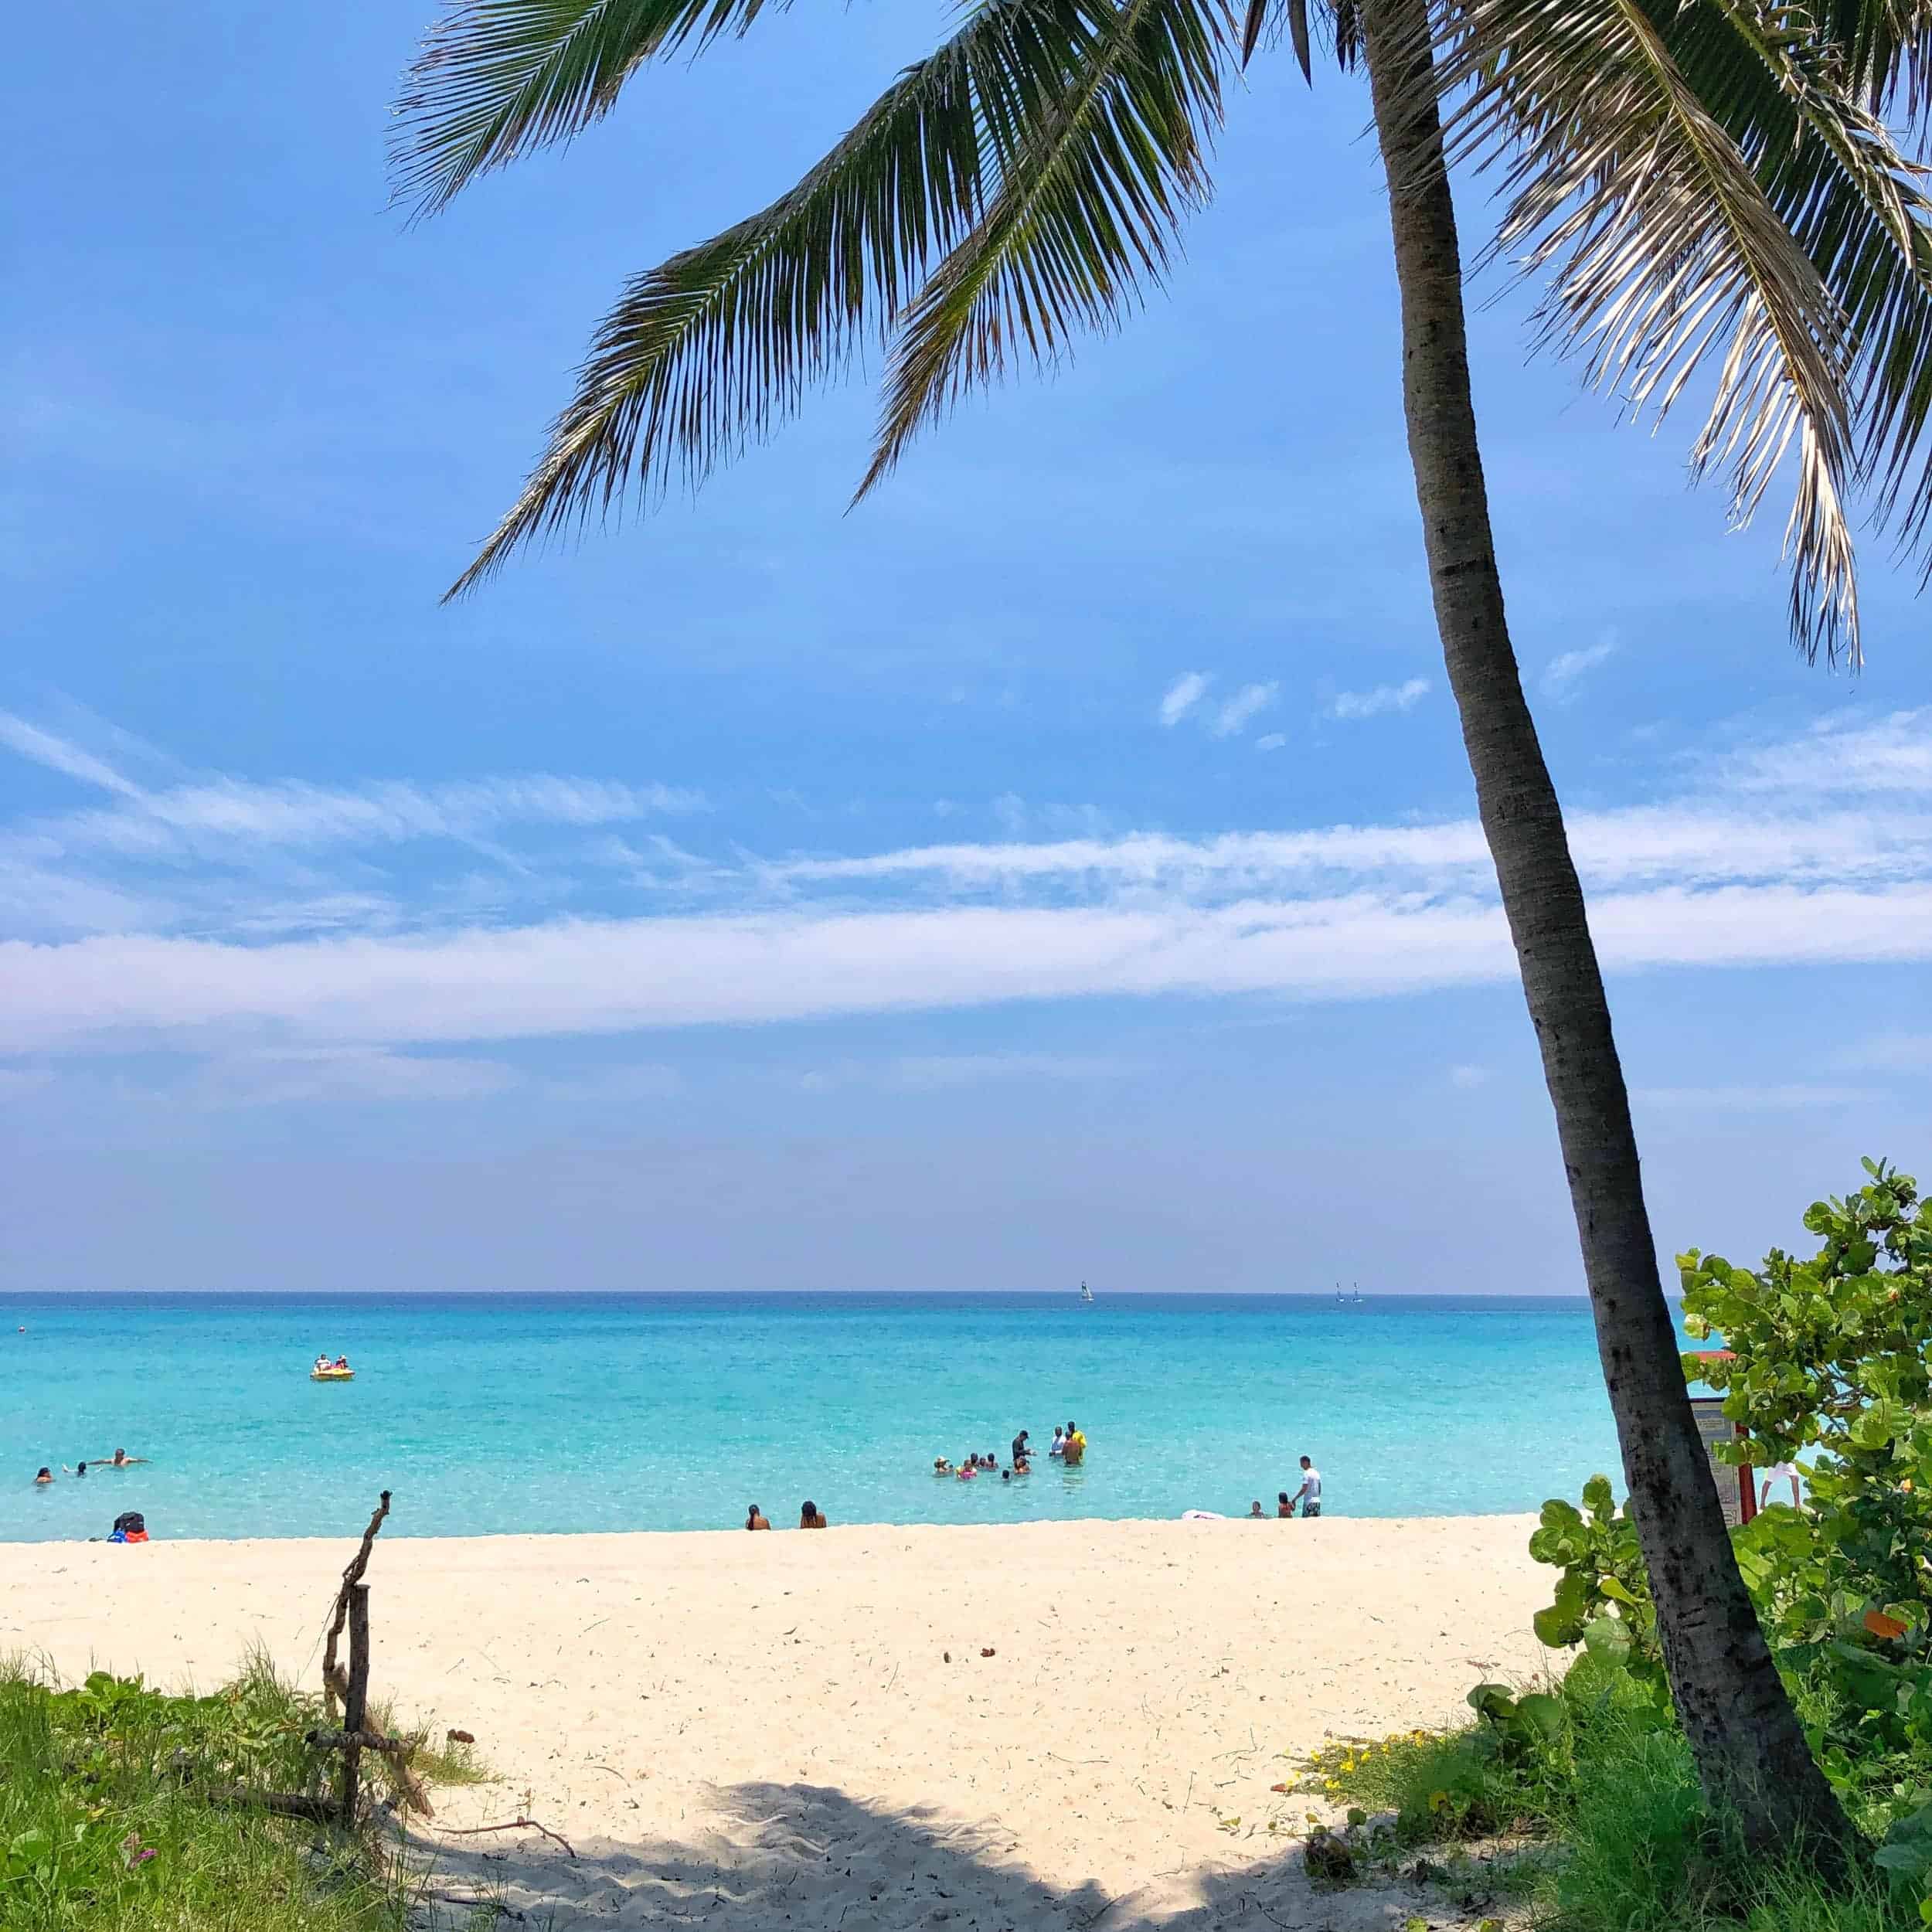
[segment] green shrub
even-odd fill
[[[310,1851],[315,1828],[211,1805],[202,1794],[209,1786],[237,1784],[299,1790],[312,1772],[314,1757],[301,1740],[320,1711],[256,1665],[229,1689],[207,1697],[171,1697],[100,1672],[72,1689],[52,1687],[15,1665],[0,1668],[0,1924],[9,1932],[406,1932],[409,1902],[402,1889],[352,1858],[319,1869]]]

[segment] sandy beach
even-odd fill
[[[1525,1553],[1529,1517],[1250,1523],[1107,1522],[794,1532],[383,1540],[371,1564],[373,1689],[403,1720],[471,1731],[498,1782],[447,1792],[426,1830],[449,1889],[492,1891],[539,1927],[789,1925],[842,1932],[1148,1927],[1400,1926],[1422,1907],[1400,1891],[1311,1896],[1294,1853],[1309,1800],[1270,1792],[1325,1736],[1379,1733],[1451,1717],[1479,1675],[1530,1676],[1544,1661],[1529,1624],[1549,1584]],[[0,1648],[39,1657],[69,1678],[97,1667],[209,1688],[257,1646],[301,1683],[315,1684],[322,1618],[352,1543],[287,1541],[0,1546]],[[526,1811],[570,1842],[576,1859],[530,1832],[439,1840],[438,1827],[491,1823]]]

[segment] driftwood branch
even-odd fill
[[[330,1801],[321,1798],[234,1787],[210,1789],[204,1794],[211,1804],[231,1808],[257,1809],[326,1825],[335,1822],[336,1812]]]
[[[326,1692],[338,1702],[346,1704],[349,1692],[348,1678],[338,1663],[338,1645],[349,1616],[350,1590],[360,1583],[369,1561],[372,1544],[390,1508],[390,1492],[386,1489],[379,1493],[379,1502],[363,1535],[356,1555],[345,1569],[326,1635],[321,1672]]]
[[[485,1826],[468,1828],[443,1828],[445,1836],[463,1836],[481,1835],[519,1828],[533,1829],[562,1847],[573,1860],[578,1855],[566,1840],[534,1820],[525,1816],[520,1816],[512,1820]]]
[[[344,1750],[352,1739],[360,1750],[381,1754],[389,1765],[406,1807],[422,1817],[433,1818],[436,1812],[427,1791],[411,1767],[409,1760],[415,1740],[385,1735],[366,1730],[352,1734],[344,1730],[316,1730],[305,1733],[304,1743],[315,1750]]]

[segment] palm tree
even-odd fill
[[[1916,536],[1929,510],[1925,485],[1906,488],[1932,397],[1932,284],[1925,203],[1879,117],[1903,77],[1917,112],[1932,9],[1913,0],[1825,0],[1818,24],[1770,0],[1318,0],[1313,26],[1342,66],[1366,66],[1385,172],[1401,310],[1407,434],[1443,651],[1557,1123],[1621,1449],[1679,1713],[1710,1801],[1737,1816],[1752,1846],[1843,1863],[1852,1835],[1807,1747],[1736,1571],[1686,1391],[1645,1202],[1627,1094],[1582,893],[1506,628],[1464,345],[1463,260],[1445,156],[1502,169],[1503,214],[1493,243],[1544,281],[1546,332],[1630,407],[1661,415],[1699,372],[1716,370],[1692,465],[1727,463],[1740,519],[1791,458],[1792,626],[1804,650],[1858,658],[1858,614],[1847,498],[1861,484]],[[1113,322],[1169,269],[1177,225],[1209,192],[1205,156],[1232,67],[1284,37],[1312,77],[1308,0],[972,0],[950,38],[898,79],[815,168],[767,209],[633,279],[604,322],[526,489],[450,594],[471,588],[520,545],[707,470],[766,434],[865,338],[890,344],[883,420],[862,496],[964,390]],[[641,64],[752,27],[766,0],[455,0],[426,41],[400,109],[399,192],[425,213],[440,207],[481,172],[577,132],[607,112]]]

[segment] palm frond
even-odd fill
[[[760,213],[631,281],[597,332],[570,402],[552,427],[546,451],[522,493],[449,595],[469,590],[522,543],[614,509],[632,487],[653,495],[678,474],[692,482],[794,408],[806,384],[838,368],[859,341],[886,337],[928,273],[985,219],[1008,185],[1005,169],[1030,164],[1039,138],[1079,86],[1094,43],[1118,16],[1115,0],[980,0],[957,32],[931,56],[906,70],[839,144],[797,186]],[[1125,174],[1112,181],[1128,199],[1110,233],[1132,234],[1138,189]],[[1121,121],[1115,138],[1145,153],[1151,129]],[[1160,0],[1168,10],[1221,0]]]
[[[624,82],[640,63],[690,43],[702,46],[723,33],[744,32],[763,9],[767,0],[456,0],[430,30],[406,78],[391,153],[396,197],[424,214],[441,209],[477,175],[540,148],[570,137],[609,111]]]
[[[1109,328],[1147,285],[1160,284],[1172,257],[1179,221],[1210,192],[1205,166],[1207,138],[1220,121],[1220,71],[1234,49],[1235,22],[1221,0],[1063,0],[1057,59],[1025,70],[1025,84],[998,99],[985,119],[999,185],[982,215],[934,271],[905,320],[889,369],[885,413],[872,464],[859,489],[861,496],[894,465],[913,434],[974,385],[995,378],[1021,346],[1039,363],[1060,355],[1076,330]]]
[[[1663,417],[1701,371],[1712,376],[1711,405],[1690,453],[1693,476],[1716,461],[1730,466],[1733,517],[1748,519],[1788,454],[1796,457],[1797,483],[1785,542],[1794,571],[1790,621],[1803,648],[1858,656],[1856,569],[1845,502],[1853,472],[1852,317],[1770,200],[1750,158],[1711,111],[1679,66],[1670,29],[1688,9],[1677,0],[1464,0],[1444,9],[1440,85],[1465,91],[1450,121],[1454,152],[1503,165],[1506,206],[1495,247],[1530,276],[1549,276],[1543,339],[1581,357],[1589,381],[1615,392],[1638,414]],[[1848,126],[1857,109],[1820,90],[1808,110]],[[1739,40],[1729,60],[1764,63]]]
[[[1922,189],[1923,172],[1905,160],[1870,102],[1887,97],[1905,53],[1900,5],[1865,6],[1847,44],[1821,39],[1807,13],[1740,0],[1708,0],[1671,22],[1672,55],[1701,100],[1734,137],[1778,216],[1802,246],[1844,311],[1855,357],[1858,469],[1883,520],[1904,505],[1900,527],[1908,546],[1922,539],[1932,507],[1932,465],[1927,461],[1928,417],[1932,417],[1932,206]],[[1868,22],[1881,13],[1889,43]]]
[[[1917,122],[1932,104],[1932,6],[1925,0],[1816,0],[1808,13],[1819,39],[1844,60],[1845,85],[1858,102],[1875,113],[1886,114],[1903,104],[1908,120]]]

